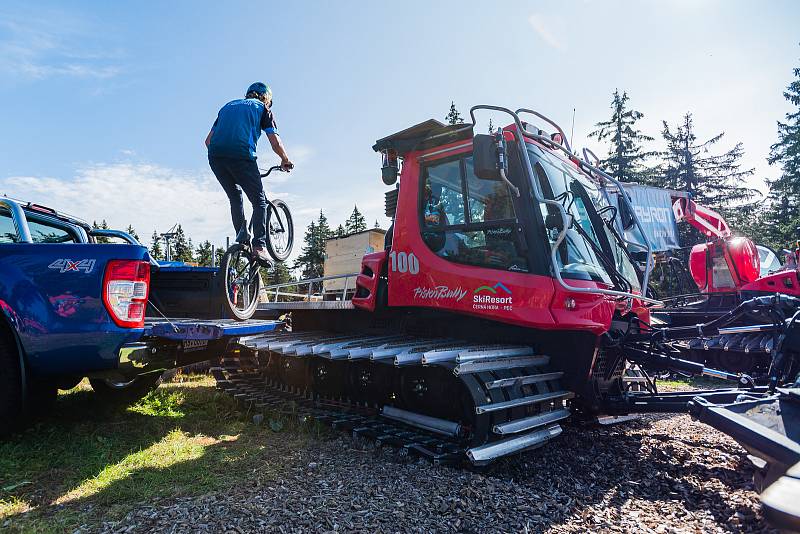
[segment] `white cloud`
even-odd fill
[[[76,43],[88,41],[84,37],[91,37],[93,42],[98,41],[98,31],[89,29],[82,21],[63,13],[54,13],[46,14],[37,11],[35,15],[18,15],[0,12],[0,72],[11,78],[38,80],[57,76],[90,79],[108,79],[116,76],[123,70],[113,63],[119,54],[115,52],[88,50]]]
[[[542,15],[536,14],[531,14],[528,19],[531,26],[534,30],[545,43],[551,47],[560,50],[564,49],[564,45],[551,30],[552,25],[552,21],[545,19]]]
[[[226,237],[234,237],[228,200],[210,169],[194,170],[182,170],[149,163],[125,161],[124,162],[88,164],[78,169],[72,178],[32,176],[13,176],[0,179],[0,194],[45,205],[90,222],[105,220],[112,229],[124,229],[131,224],[148,247],[153,231],[165,232],[178,222],[195,245],[207,239],[217,246],[224,246]],[[295,243],[290,265],[300,252],[306,225],[319,214],[319,196],[306,194],[308,186],[301,169],[290,174],[276,173],[282,178],[280,187],[274,187],[273,175],[265,182],[268,198],[281,198],[289,204],[293,215],[295,230]],[[335,216],[331,223],[346,219],[352,209],[352,199],[324,207],[326,214]],[[370,202],[359,208],[367,214],[380,211],[383,202]],[[312,149],[296,145],[293,149],[300,159],[311,156]],[[252,212],[250,204],[245,197],[245,213],[249,217]]]
[[[224,243],[225,236],[232,234],[228,201],[211,172],[196,172],[178,171],[153,164],[128,163],[95,164],[79,169],[70,180],[50,177],[20,176],[8,177],[0,182],[0,193],[50,206],[89,221],[105,219],[112,228],[123,229],[131,224],[147,244],[154,229],[163,233],[178,221],[195,241],[208,239],[217,244]]]

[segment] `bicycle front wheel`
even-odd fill
[[[260,274],[260,265],[252,256],[248,248],[240,244],[235,244],[228,249],[222,259],[219,272],[222,276],[222,287],[223,297],[231,314],[238,320],[247,320],[255,313],[258,303],[262,282]]]
[[[276,200],[272,202],[275,209],[269,209],[267,217],[267,232],[268,232],[266,245],[269,253],[275,260],[281,262],[286,260],[289,256],[292,249],[294,236],[293,231],[293,223],[290,211],[286,203],[281,200]]]

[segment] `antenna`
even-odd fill
[[[575,118],[576,108],[573,108],[573,112],[572,125],[570,139],[570,143],[571,147],[573,145],[574,137],[574,132]]]
[[[160,236],[163,240],[165,244],[165,261],[172,261],[171,246],[171,241],[178,235],[175,231],[179,223],[176,223],[165,233],[160,234]]]

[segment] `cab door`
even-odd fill
[[[402,174],[392,249],[388,257],[389,285],[389,305],[427,307],[459,312],[527,326],[548,326],[554,324],[548,308],[554,289],[552,280],[538,271],[526,238],[524,225],[520,224],[514,197],[504,182],[480,179],[473,173],[471,148],[433,158],[407,156]]]

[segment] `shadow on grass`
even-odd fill
[[[308,433],[293,431],[290,422],[280,423],[288,431],[276,434],[269,427],[252,425],[250,418],[239,412],[231,399],[216,391],[207,379],[200,383],[170,384],[163,386],[132,407],[123,408],[101,405],[90,391],[73,391],[60,397],[51,414],[24,432],[0,443],[0,530],[23,531],[72,531],[84,521],[95,523],[101,517],[106,520],[119,516],[138,503],[160,497],[198,495],[238,482],[241,473],[259,466],[261,475],[266,476],[280,465],[278,452],[293,442],[298,445],[308,438]]]

